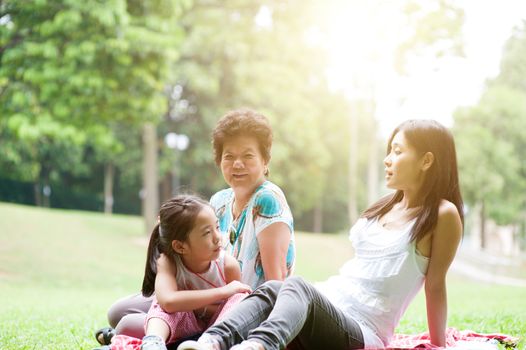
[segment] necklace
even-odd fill
[[[230,226],[229,231],[229,240],[231,244],[232,246],[236,240],[238,236],[237,230],[236,228],[235,221],[233,221]]]
[[[235,197],[231,208],[232,218],[232,222],[231,222],[228,234],[229,234],[229,240],[232,246],[237,241],[240,236],[242,232],[242,227],[243,229],[246,214],[246,210],[249,202],[246,203],[237,216],[234,212],[235,208]]]

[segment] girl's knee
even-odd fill
[[[138,338],[142,338],[145,334],[144,329],[145,322],[146,320],[147,314],[141,314],[135,313],[137,314],[130,314],[123,316],[118,323],[115,328],[117,334],[122,334]]]
[[[112,328],[116,328],[118,324],[121,320],[126,314],[125,310],[118,304],[116,303],[111,306],[108,310],[107,315],[108,322],[109,324]]]

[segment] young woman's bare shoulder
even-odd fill
[[[447,200],[442,200],[439,206],[438,220],[437,225],[437,230],[446,230],[448,233],[448,235],[461,235],[462,229],[462,224],[458,210],[456,206],[451,202]]]
[[[447,200],[443,199],[442,199],[439,206],[439,218],[442,216],[460,216],[456,206],[451,202]]]

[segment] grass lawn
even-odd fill
[[[108,216],[96,213],[44,209],[4,203],[0,203],[0,328],[0,350],[25,349],[53,350],[92,349],[98,345],[93,337],[93,332],[106,324],[105,314],[108,307],[116,298],[138,291],[141,283],[146,249],[142,222],[139,217],[116,215]],[[524,337],[526,333],[526,289],[498,286],[468,282],[461,277],[452,275],[449,279],[449,326],[481,332],[500,332]],[[321,280],[336,272],[338,268],[352,253],[346,237],[338,235],[324,235],[297,233],[298,256],[296,274],[301,275],[312,281]],[[397,330],[403,334],[426,331],[425,303],[421,292],[409,309]],[[520,349],[525,348],[525,342],[521,340]]]

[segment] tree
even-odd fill
[[[524,78],[526,77],[526,62],[523,57],[526,57],[526,20],[523,20],[522,24],[517,26],[506,44],[501,61],[499,74],[493,83],[507,86],[526,93],[526,82]]]
[[[78,139],[68,139],[70,149],[80,148],[79,155],[70,160],[70,170],[58,166],[60,158],[54,160],[51,178],[59,179],[100,194],[105,183],[106,210],[110,212],[111,190],[120,196],[114,201],[117,208],[124,192],[137,192],[141,176],[140,159],[144,156],[144,164],[158,156],[158,175],[152,165],[145,168],[145,182],[151,184],[146,193],[156,193],[159,179],[166,179],[174,154],[162,143],[166,132],[184,133],[190,137],[190,146],[180,158],[182,183],[207,197],[224,185],[212,158],[210,134],[218,118],[228,110],[244,106],[256,109],[269,116],[274,129],[275,137],[270,178],[285,189],[296,219],[297,228],[335,231],[348,226],[345,208],[350,190],[347,171],[350,157],[357,160],[355,179],[356,209],[367,205],[365,179],[371,140],[360,137],[372,134],[372,104],[360,101],[351,108],[344,97],[330,90],[326,75],[327,55],[323,35],[330,24],[329,10],[342,2],[256,0],[194,1],[159,0],[154,2],[114,0],[103,5],[96,2],[30,0],[25,2],[5,1],[0,6],[0,93],[0,134],[9,138],[0,147],[10,157],[2,163],[32,164],[17,169],[38,168],[41,158],[31,157],[31,149],[39,146],[21,138],[20,125],[33,126],[42,115],[59,127],[74,129]],[[356,140],[361,152],[351,156],[346,146],[350,139]],[[149,153],[140,148],[145,129],[150,131]],[[357,110],[357,125],[348,126],[349,114]],[[152,213],[157,201],[154,197],[145,218],[156,218]],[[30,178],[37,183],[36,174]],[[351,130],[359,136],[351,137]]]
[[[219,171],[213,166],[210,142],[210,133],[218,118],[228,110],[243,106],[254,108],[269,116],[274,129],[275,139],[271,169],[271,178],[285,188],[296,215],[311,208],[321,195],[328,155],[318,128],[325,115],[317,104],[328,93],[319,51],[306,46],[302,37],[308,16],[314,16],[312,4],[293,2],[284,3],[224,1],[219,4],[197,0],[181,20],[188,39],[182,45],[181,59],[177,67],[178,84],[183,90],[180,101],[186,101],[193,107],[174,117],[171,121],[175,131],[184,133],[190,136],[191,143],[182,162],[186,169],[191,169],[192,177],[191,182],[204,193],[212,193],[223,185]],[[272,11],[272,26],[260,26],[256,20],[261,11]],[[228,26],[224,25],[226,18],[230,21]]]
[[[113,162],[123,148],[122,143],[115,137],[115,129],[122,126],[139,128],[144,123],[158,123],[165,110],[164,86],[169,77],[169,68],[177,57],[177,48],[182,37],[176,20],[189,1],[164,0],[151,2],[117,0],[108,3],[73,1],[43,1],[32,0],[23,2],[5,1],[1,3],[0,46],[0,113],[3,122],[11,128],[9,135],[17,138],[18,142],[25,144],[32,141],[16,128],[30,125],[33,129],[52,124],[55,129],[53,138],[64,133],[77,135],[77,139],[90,140],[89,147],[95,148],[98,155],[95,160],[106,163],[106,173],[111,179]],[[38,157],[30,160],[37,166],[46,160]],[[104,181],[107,192],[113,182],[108,179]],[[51,144],[56,143],[54,139],[48,138],[43,141]],[[42,135],[43,131],[34,130],[33,133]],[[10,147],[11,154],[18,149]],[[68,164],[73,168],[81,164]],[[154,220],[156,214],[148,213]],[[38,122],[42,117],[47,123]],[[7,122],[13,118],[16,122]]]
[[[478,208],[481,227],[479,234],[482,248],[484,248],[486,218],[489,217],[501,225],[522,225],[522,236],[524,240],[524,229],[526,200],[522,194],[526,189],[526,162],[523,155],[526,142],[523,131],[526,126],[526,89],[524,83],[526,76],[526,66],[522,55],[526,52],[526,22],[522,22],[514,31],[506,45],[501,62],[501,71],[497,77],[487,82],[487,87],[476,106],[458,110],[455,114],[455,133],[459,144],[458,148],[460,172],[466,199],[471,206]]]
[[[499,224],[512,224],[518,221],[526,203],[522,194],[526,188],[526,183],[524,158],[521,154],[526,141],[521,130],[526,127],[526,95],[509,87],[496,85],[489,88],[483,95],[478,105],[473,107],[459,110],[455,113],[455,123],[454,130],[456,136],[462,187],[465,198],[468,203],[479,211],[481,248],[485,248],[485,226],[486,218],[490,217]]]
[[[368,156],[369,164],[365,165],[369,170],[367,186],[370,190],[370,197],[374,194],[377,180],[377,158],[378,152],[375,146],[368,145],[364,148],[359,148],[358,143],[354,138],[362,135],[356,130],[369,130],[368,134],[373,136],[373,142],[377,142],[375,130],[369,129],[376,123],[361,120],[374,120],[378,101],[375,94],[382,86],[385,80],[384,72],[406,76],[414,74],[413,66],[421,66],[422,58],[433,58],[433,66],[444,56],[462,55],[462,41],[461,30],[465,14],[453,1],[433,0],[417,1],[409,0],[386,3],[382,1],[355,2],[348,6],[355,14],[349,23],[356,22],[356,26],[350,23],[348,44],[352,53],[352,62],[355,66],[349,77],[353,87],[347,92],[351,102],[350,128],[355,134],[349,143],[350,153],[350,177],[349,216],[352,223],[358,218],[359,203],[368,205],[371,201],[359,200],[360,193],[355,179],[359,177],[362,170],[356,165],[361,153]],[[359,17],[367,17],[366,21]],[[361,124],[366,129],[360,129]]]

